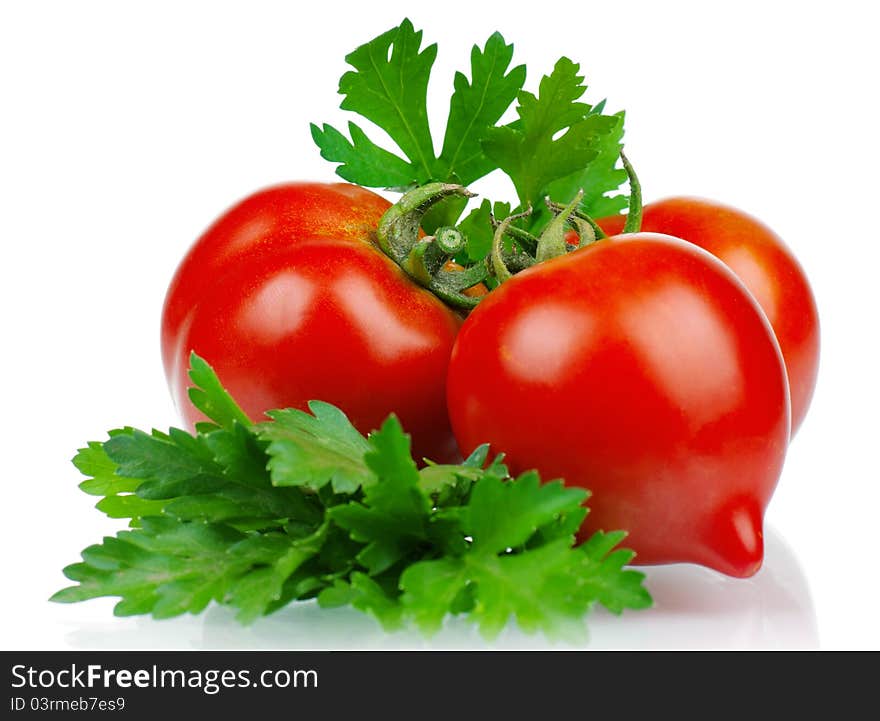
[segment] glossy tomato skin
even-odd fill
[[[693,243],[715,255],[734,271],[754,296],[767,316],[779,342],[789,377],[792,412],[792,435],[799,428],[806,414],[815,388],[820,354],[820,328],[815,300],[804,270],[781,238],[762,222],[738,209],[709,200],[691,197],[672,197],[648,205],[644,208],[642,230],[672,235]],[[622,215],[598,220],[599,225],[609,234],[621,233],[625,219]]]
[[[169,382],[178,407],[190,427],[203,418],[187,399],[189,353],[195,351],[213,366],[223,384],[253,420],[265,420],[265,410],[294,406],[303,410],[309,400],[320,399],[341,407],[364,434],[378,427],[388,414],[394,412],[413,437],[414,453],[443,462],[458,458],[445,407],[445,378],[453,342],[462,319],[412,281],[372,243],[371,234],[389,203],[363,189],[299,184],[262,191],[232,209],[201,237],[182,263],[169,290],[163,314],[162,346]]]
[[[630,532],[625,544],[637,551],[636,563],[696,562],[742,578],[757,572],[763,557],[762,518],[782,468],[788,440],[790,419],[788,387],[778,343],[753,298],[728,268],[704,251],[673,237],[645,233],[610,238],[521,272],[488,295],[465,322],[456,341],[449,370],[447,396],[452,426],[464,454],[485,441],[505,452],[513,472],[537,468],[545,479],[559,477],[593,491],[582,533],[622,528]]]
[[[372,235],[381,217],[391,205],[387,200],[369,190],[346,183],[332,183],[297,182],[281,184],[263,189],[245,198],[221,215],[191,247],[179,265],[167,291],[162,318],[162,350],[166,374],[172,375],[180,355],[176,347],[181,327],[206,290],[212,287],[228,269],[252,254],[260,255],[315,237],[324,237],[372,244]]]

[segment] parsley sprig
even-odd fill
[[[427,89],[438,45],[422,46],[422,35],[408,20],[357,48],[345,58],[352,68],[340,78],[341,108],[357,114],[384,130],[399,149],[400,155],[377,145],[353,120],[348,123],[349,138],[330,124],[311,125],[312,136],[324,158],[338,165],[336,171],[343,179],[363,186],[406,189],[432,182],[447,182],[468,185],[499,168],[508,175],[515,189],[518,203],[494,207],[485,200],[482,207],[473,209],[463,225],[473,237],[467,254],[470,261],[483,260],[491,244],[490,210],[518,212],[531,206],[537,211],[525,223],[534,232],[550,218],[543,205],[545,195],[567,203],[581,188],[585,192],[580,210],[595,217],[617,213],[628,205],[626,195],[618,192],[628,176],[617,166],[623,134],[624,113],[604,115],[604,101],[593,106],[581,100],[587,89],[577,64],[563,56],[550,74],[541,78],[537,95],[523,89],[526,79],[525,65],[512,66],[513,49],[497,31],[481,46],[472,47],[469,75],[457,71],[440,153],[436,153],[427,110]],[[455,225],[465,208],[466,200],[453,197],[436,206],[421,223],[429,235],[442,225]],[[502,118],[515,101],[517,118],[502,125]]]
[[[389,630],[411,623],[430,634],[451,614],[465,615],[490,639],[513,618],[523,629],[556,635],[582,619],[596,601],[616,613],[651,605],[641,573],[625,568],[634,553],[618,547],[624,532],[598,533],[576,547],[574,535],[585,515],[588,492],[556,481],[542,484],[534,471],[511,479],[500,455],[489,462],[487,446],[480,447],[462,465],[415,465],[409,439],[394,416],[364,438],[338,409],[326,403],[312,402],[309,412],[290,409],[271,412],[272,421],[251,424],[202,358],[191,356],[192,400],[211,421],[200,424],[195,435],[176,429],[147,433],[129,427],[111,431],[107,440],[81,448],[73,463],[87,478],[80,486],[84,492],[102,497],[96,506],[111,517],[129,519],[129,528],[82,551],[82,561],[63,570],[75,584],[53,595],[55,602],[75,602],[102,596],[117,596],[116,615],[150,614],[158,619],[202,611],[212,602],[233,606],[246,624],[291,602],[314,598],[324,608],[348,604],[374,615]]]
[[[324,158],[341,164],[336,172],[346,180],[371,187],[403,187],[435,181],[453,180],[468,185],[497,167],[482,151],[481,142],[487,129],[493,127],[515,99],[525,80],[526,68],[522,65],[510,68],[513,50],[499,33],[494,33],[481,48],[473,46],[470,78],[460,71],[456,74],[441,154],[436,157],[427,112],[427,87],[437,50],[436,43],[421,50],[422,31],[415,31],[409,19],[350,53],[345,60],[355,69],[343,74],[338,91],[345,96],[341,108],[357,113],[386,131],[405,156],[406,160],[375,145],[357,124],[349,122],[350,141],[340,132],[326,123],[322,128],[312,123],[312,135]]]

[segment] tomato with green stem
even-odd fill
[[[188,359],[193,350],[212,365],[223,383],[253,420],[261,420],[266,409],[290,407],[304,409],[309,400],[323,400],[341,407],[364,434],[378,427],[389,413],[396,413],[412,434],[415,454],[443,462],[458,458],[446,411],[444,389],[449,356],[462,317],[418,284],[384,253],[377,242],[376,230],[391,204],[371,191],[345,184],[292,183],[257,192],[228,211],[201,236],[180,264],[168,290],[162,317],[162,348],[166,372],[177,406],[190,426],[204,419],[188,398]]]
[[[785,369],[777,338],[754,298],[729,268],[711,254],[677,237],[640,231],[641,191],[630,163],[621,156],[631,180],[631,210],[623,234],[594,240],[593,219],[578,215],[579,193],[567,207],[549,204],[556,215],[536,241],[536,263],[514,275],[506,268],[502,241],[509,222],[498,224],[492,250],[493,269],[500,283],[467,318],[455,342],[446,385],[450,420],[464,454],[485,441],[504,451],[515,473],[536,467],[544,477],[559,477],[592,490],[591,511],[580,530],[582,539],[598,529],[626,528],[638,563],[696,562],[740,578],[755,574],[763,561],[763,516],[782,468],[790,432],[790,398]],[[571,250],[565,230],[572,221],[580,229],[581,247]]]
[[[467,318],[455,342],[447,383],[450,419],[463,454],[486,442],[504,452],[515,473],[536,467],[545,477],[559,477],[593,492],[582,535],[601,529],[622,528],[629,530],[627,544],[637,552],[636,563],[696,562],[742,578],[757,571],[763,556],[762,518],[782,468],[789,435],[789,394],[781,354],[772,330],[750,294],[726,266],[706,252],[671,236],[641,233],[601,240],[518,273],[491,292]]]

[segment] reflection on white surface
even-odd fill
[[[148,618],[123,619],[111,618],[80,627],[66,635],[67,644],[75,648],[102,649],[398,649],[494,648],[675,649],[817,648],[819,643],[816,619],[808,584],[791,549],[772,528],[767,528],[765,566],[750,580],[731,579],[702,567],[681,565],[646,568],[648,585],[656,604],[648,611],[625,613],[621,619],[599,608],[588,617],[589,636],[576,643],[552,643],[541,635],[526,635],[512,624],[493,642],[485,642],[471,625],[452,619],[439,634],[427,640],[415,631],[385,632],[372,618],[350,608],[321,609],[313,602],[297,604],[246,627],[239,626],[229,609],[213,606],[203,616],[154,621]]]

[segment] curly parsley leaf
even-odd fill
[[[190,399],[195,407],[204,413],[215,425],[230,429],[235,422],[247,426],[251,424],[247,416],[221,384],[218,378],[206,361],[193,352],[190,356],[190,365],[189,376],[193,384],[188,393]],[[199,424],[208,430],[212,427],[210,423]]]
[[[423,473],[418,470],[410,455],[410,440],[395,417],[391,415],[380,429],[368,438],[371,448],[365,455],[365,462],[375,473],[378,482],[364,489],[363,498],[329,509],[328,516],[350,534],[353,540],[366,544],[356,559],[373,576],[383,573],[402,561],[412,561],[434,548],[446,552],[464,547],[464,535],[456,518],[438,513],[432,501],[432,493],[457,483],[460,479],[477,478],[484,472],[475,466],[430,466],[422,471],[433,469],[433,473]]]
[[[568,176],[554,180],[547,185],[546,194],[553,198],[565,200],[573,198],[579,190],[584,189],[584,196],[579,208],[595,219],[617,214],[627,207],[629,198],[625,193],[614,192],[627,182],[627,173],[619,163],[624,131],[624,114],[620,113],[612,117],[617,119],[616,125],[597,143],[597,153],[592,161],[581,169]]]
[[[583,489],[575,487],[566,487],[559,481],[541,484],[538,472],[530,471],[519,476],[514,482],[504,482],[496,478],[487,477],[475,484],[468,506],[467,529],[473,540],[473,550],[497,553],[523,545],[540,527],[550,523],[566,513],[578,513],[589,494]]]
[[[356,49],[345,58],[353,69],[341,77],[339,91],[343,96],[342,109],[356,112],[384,130],[399,148],[406,159],[375,144],[357,124],[349,123],[350,141],[331,125],[311,125],[312,136],[325,159],[339,164],[336,172],[347,181],[371,187],[402,187],[434,181],[453,181],[468,185],[497,167],[483,153],[481,142],[488,128],[493,127],[515,99],[525,80],[525,66],[510,67],[514,48],[495,32],[481,48],[474,46],[471,55],[470,80],[464,73],[456,72],[442,151],[436,157],[427,113],[427,87],[437,51],[436,43],[421,49],[422,31],[415,31],[409,19],[401,24]]]
[[[363,501],[336,506],[329,511],[330,518],[349,532],[353,540],[367,544],[356,558],[373,576],[386,570],[409,554],[427,539],[427,528],[431,513],[430,500],[419,487],[419,473],[410,455],[409,439],[403,432],[398,421],[392,415],[369,440],[371,448],[365,455],[365,461],[376,475],[377,482],[365,489]]]
[[[636,609],[650,608],[653,599],[643,585],[644,574],[633,570],[624,570],[624,566],[633,560],[634,554],[632,550],[621,548],[614,549],[622,542],[626,535],[624,531],[603,532],[598,531],[577,548],[583,555],[578,564],[578,585],[581,594],[588,598],[594,598],[613,613],[620,614],[625,608]]]
[[[461,220],[457,227],[467,239],[466,256],[463,260],[470,261],[480,260],[488,256],[491,250],[494,234],[494,229],[492,224],[493,214],[493,204],[487,199],[483,199],[479,206],[472,209],[470,213]]]
[[[259,429],[259,438],[268,442],[269,468],[275,486],[300,486],[317,490],[328,484],[338,493],[350,493],[375,482],[375,475],[363,458],[370,447],[366,440],[352,425],[342,411],[327,403],[312,400],[309,404],[311,414],[295,409],[276,410],[268,413],[273,422],[264,424]]]
[[[513,45],[507,45],[500,33],[496,32],[487,41],[482,51],[476,44],[471,51],[471,81],[461,72],[456,73],[454,83],[455,91],[451,100],[443,147],[439,160],[440,167],[449,179],[455,178],[461,183],[466,185],[486,175],[497,167],[482,151],[481,141],[488,129],[494,127],[516,98],[526,79],[526,66],[520,65],[508,70],[513,57]]]
[[[243,622],[248,622],[263,614],[273,599],[279,595],[284,581],[298,566],[313,555],[319,546],[315,537],[294,539],[278,533],[250,537],[227,525],[189,522],[163,517],[142,518],[142,528],[122,532],[82,551],[82,562],[64,568],[65,576],[79,584],[57,592],[51,600],[62,602],[74,602],[102,596],[117,596],[121,599],[116,608],[116,615],[150,614],[157,618],[166,618],[186,613],[199,613],[212,601],[231,604],[239,609],[238,617]]]
[[[416,173],[410,163],[391,152],[375,144],[358,125],[351,121],[348,124],[351,141],[340,131],[328,124],[324,124],[322,128],[311,123],[311,134],[314,141],[320,148],[322,157],[332,162],[340,163],[336,170],[337,174],[345,180],[362,186],[373,187],[403,188],[413,184]]]
[[[580,173],[581,180],[586,169],[603,152],[617,144],[616,130],[621,123],[620,116],[607,116],[594,112],[592,106],[579,100],[586,90],[578,65],[564,56],[556,64],[552,73],[541,80],[537,96],[527,91],[520,91],[518,98],[518,121],[510,125],[489,130],[482,144],[485,154],[511,178],[523,209],[530,204],[537,207],[553,181]],[[613,188],[601,187],[601,194]]]
[[[367,438],[358,433],[340,410],[326,403],[311,403],[311,414],[290,409],[269,414],[273,421],[257,425],[243,422],[208,364],[196,364],[207,408],[221,409],[194,436],[179,429],[146,433],[129,427],[113,431],[105,442],[87,444],[73,462],[89,478],[81,484],[86,493],[104,496],[98,507],[114,516],[130,519],[132,527],[83,550],[81,560],[63,571],[76,584],[58,592],[51,600],[71,603],[101,596],[118,596],[117,615],[150,614],[157,618],[201,612],[211,601],[233,607],[244,624],[298,600],[316,598],[321,606],[349,605],[374,615],[387,630],[412,622],[431,633],[452,613],[466,616],[491,638],[513,617],[526,630],[556,634],[580,624],[591,605],[598,601],[615,612],[650,605],[642,574],[625,568],[633,553],[617,547],[624,533],[597,534],[581,546],[574,546],[574,535],[584,517],[587,492],[555,481],[543,485],[535,472],[511,479],[500,455],[490,462],[487,446],[478,447],[463,464],[415,466],[408,437],[394,415]]]
[[[554,538],[547,543],[525,546],[541,528],[556,524],[568,515],[582,521],[587,491],[565,487],[559,481],[541,485],[537,473],[531,472],[509,481],[487,476],[476,482],[462,514],[465,531],[472,540],[466,551],[457,557],[422,561],[411,566],[401,575],[402,600],[419,626],[427,633],[436,632],[447,614],[453,612],[454,603],[466,595],[474,601],[467,611],[487,637],[494,637],[513,616],[525,631],[541,630],[550,635],[561,633],[572,621],[582,618],[599,596],[589,594],[579,581],[585,554],[573,547],[574,535]],[[603,599],[615,608],[632,607],[632,590],[628,587],[618,595],[612,591]]]
[[[134,493],[143,481],[139,478],[129,478],[118,472],[119,466],[108,456],[103,443],[89,442],[86,448],[80,449],[72,461],[74,465],[87,478],[78,485],[87,494],[104,497],[96,503],[96,508],[112,518],[131,519],[160,512],[165,503],[141,498]],[[109,432],[111,438],[122,434],[131,435],[135,429],[126,428]]]

